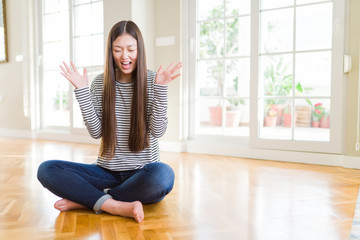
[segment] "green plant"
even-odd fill
[[[314,104],[312,113],[313,121],[319,121],[320,119],[326,115],[326,113],[325,108],[324,108],[322,103],[317,103],[315,104]]]
[[[229,104],[228,110],[229,109],[237,109],[241,106],[239,105],[245,105],[245,101],[244,99],[230,98],[232,99],[227,99],[227,100]]]
[[[272,63],[268,66],[264,72],[264,85],[265,89],[264,96],[274,96],[278,97],[285,96],[289,96],[293,86],[293,75],[287,73],[288,71],[289,64],[284,63],[283,57],[278,60],[272,59]],[[286,101],[283,99],[272,99],[267,103],[272,104],[281,104]]]
[[[229,104],[229,109],[235,109],[239,108],[240,105],[245,105],[245,101],[244,99],[236,98],[231,98],[227,99],[227,100]],[[233,87],[235,91],[236,93],[238,89],[238,76],[236,76],[233,80]]]
[[[239,34],[240,30],[239,25],[239,18],[234,18],[233,21],[226,21],[225,25],[222,21],[213,20],[202,22],[199,26],[199,57],[202,59],[206,59],[210,57],[218,57],[226,55],[233,55],[237,53],[239,48]],[[204,80],[204,87],[200,87],[200,96],[222,96],[223,92],[225,79],[224,78],[224,71],[228,73],[237,68],[235,64],[228,64],[225,66],[224,61],[209,61],[206,68],[207,78],[206,83]],[[225,9],[225,4],[220,4],[208,11],[207,15],[209,19],[216,19],[223,16]],[[234,9],[232,13],[238,15],[239,9]],[[226,35],[224,40],[224,30],[227,29]]]
[[[64,91],[62,91],[58,90],[56,93],[56,98],[54,98],[54,103],[56,111],[57,110],[68,110],[68,101],[69,97],[68,96],[68,92]]]

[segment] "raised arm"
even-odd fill
[[[100,103],[98,101],[94,93],[90,94],[88,83],[87,69],[83,69],[83,74],[81,76],[73,62],[70,62],[70,68],[64,61],[62,66],[60,66],[62,71],[61,73],[65,78],[69,80],[71,84],[75,87],[75,95],[80,107],[84,121],[89,133],[93,138],[97,139],[101,137],[102,135],[101,120],[99,116],[101,115]]]
[[[64,66],[59,65],[62,71],[61,74],[70,81],[70,82],[76,89],[86,87],[88,86],[88,82],[87,70],[85,69],[83,69],[83,75],[80,75],[74,63],[72,62],[70,62],[71,67],[69,67],[64,61],[63,64]]]
[[[150,131],[153,136],[157,138],[161,137],[165,132],[167,128],[167,122],[168,124],[167,115],[167,108],[168,104],[167,102],[168,84],[181,75],[177,72],[182,66],[182,62],[178,63],[172,62],[167,69],[163,70],[163,66],[160,66],[157,72],[155,77],[154,96],[154,100],[152,109],[151,113],[150,124]]]

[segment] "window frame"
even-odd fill
[[[289,140],[259,139],[258,118],[258,91],[259,83],[258,79],[259,59],[259,52],[260,48],[259,43],[260,36],[259,27],[259,1],[251,1],[251,34],[250,61],[250,132],[249,137],[199,134],[195,134],[195,127],[196,75],[196,57],[197,19],[196,14],[198,6],[198,1],[193,2],[188,0],[188,8],[188,51],[186,51],[188,60],[188,74],[189,80],[188,85],[189,111],[188,138],[191,140],[218,142],[231,142],[242,146],[247,145],[252,148],[301,151],[311,152],[339,154],[343,152],[344,124],[344,114],[345,110],[343,107],[345,86],[343,68],[343,55],[345,51],[345,1],[333,0],[332,49],[331,76],[331,93],[330,100],[332,116],[331,115],[330,142],[311,141]]]
[[[75,127],[74,120],[75,111],[74,106],[78,106],[74,94],[74,88],[69,81],[68,83],[69,85],[68,93],[69,99],[68,98],[69,118],[69,126],[46,125],[45,120],[44,97],[42,91],[44,83],[44,74],[45,72],[43,62],[43,45],[44,47],[43,34],[44,21],[43,17],[45,13],[44,10],[45,3],[44,0],[38,4],[38,8],[40,13],[42,13],[38,15],[38,20],[40,27],[38,31],[39,47],[38,63],[39,75],[39,81],[40,95],[39,100],[40,106],[39,113],[39,128],[42,130],[47,131],[66,132],[77,135],[88,135],[85,125],[82,127]],[[80,36],[76,36],[74,30],[75,19],[74,12],[74,8],[81,5],[93,4],[99,2],[105,2],[102,0],[92,0],[87,3],[80,3],[76,4],[76,0],[68,0],[68,10],[68,35],[69,47],[67,50],[69,56],[72,62],[75,57],[74,44],[74,40],[77,38],[85,36],[86,35]],[[94,71],[98,71],[103,70],[103,64],[101,65],[82,66],[87,68],[88,72]],[[92,34],[86,36],[90,36],[102,34],[103,37],[104,35],[104,26],[101,33]],[[89,84],[90,84],[93,79],[89,79]],[[66,61],[66,59],[60,59],[59,62],[63,60]],[[104,37],[103,38],[103,46],[104,44]],[[60,73],[60,67],[59,69],[59,75]],[[68,81],[65,78],[64,81]]]

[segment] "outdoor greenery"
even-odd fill
[[[289,63],[285,63],[283,58],[280,57],[279,59],[271,58],[271,64],[267,66],[264,72],[264,95],[267,96],[281,97],[282,96],[289,96],[292,90],[293,86],[293,75],[288,73]],[[281,104],[285,103],[285,99],[270,99],[267,104]]]
[[[237,18],[227,19],[225,24],[223,20],[210,20],[213,19],[217,19],[223,17],[224,9],[224,5],[222,4],[212,9],[209,13],[209,21],[206,21],[199,24],[200,31],[199,54],[200,59],[205,59],[213,57],[221,57],[225,55],[234,55],[238,52],[239,46],[239,19]],[[223,97],[225,82],[225,76],[238,68],[238,66],[234,64],[229,64],[225,65],[225,61],[220,60],[211,60],[206,61],[207,81],[200,90],[201,96],[218,96]],[[228,101],[233,109],[245,103],[244,99],[234,98],[229,98]],[[239,85],[238,86],[239,76],[235,76],[231,81],[227,81],[233,83],[234,90],[237,92]],[[238,10],[233,8],[232,12],[233,16],[238,15]],[[227,30],[224,37],[225,25]]]

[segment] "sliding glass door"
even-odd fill
[[[343,87],[342,58],[344,51],[344,3],[340,1],[306,0],[263,1],[197,0],[195,13],[191,15],[196,27],[190,28],[190,39],[196,43],[194,48],[189,51],[190,61],[194,61],[196,67],[191,77],[195,83],[191,89],[193,103],[192,112],[193,125],[190,136],[195,139],[202,136],[231,136],[249,140],[250,146],[262,148],[341,153]]]

